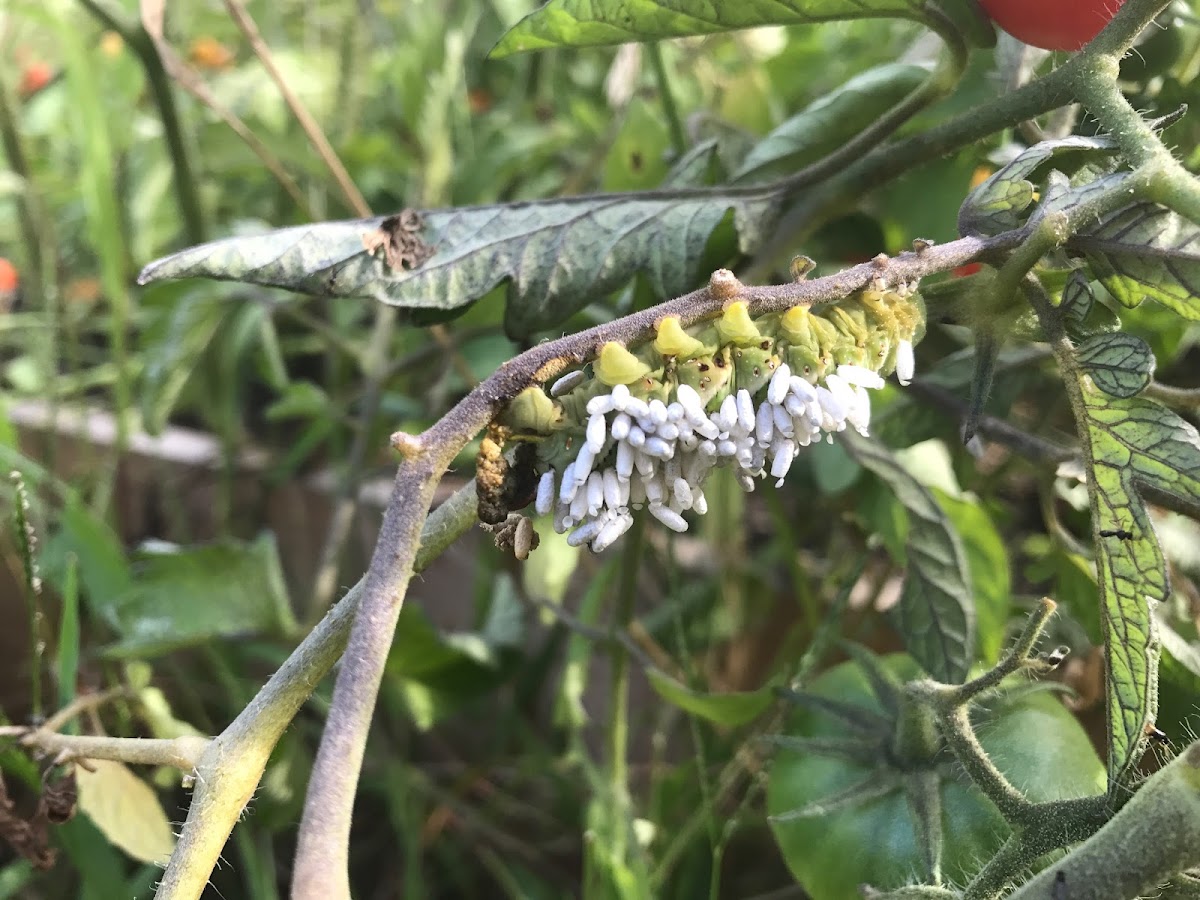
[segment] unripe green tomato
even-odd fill
[[[1000,28],[1027,44],[1049,50],[1074,51],[1080,49],[1093,39],[1114,16],[1125,0],[979,0],[981,6]]]
[[[888,794],[818,816],[771,822],[774,834],[786,863],[813,900],[854,900],[862,883],[887,891],[925,878],[923,858],[903,789]],[[973,714],[977,735],[997,768],[1033,802],[1090,796],[1105,792],[1106,772],[1078,720],[1047,690],[990,703],[987,715]],[[942,881],[963,886],[1000,847],[1010,828],[943,747],[940,788],[943,830]],[[774,817],[837,794],[884,768],[899,772],[881,749],[874,765],[785,749],[779,750],[772,763],[767,792],[768,813]],[[847,662],[832,668],[814,681],[807,691],[879,713],[885,712],[858,663]],[[785,734],[802,737],[851,737],[847,727],[828,714],[800,708],[789,718]],[[885,668],[904,681],[923,676],[913,658],[896,653],[881,660]]]

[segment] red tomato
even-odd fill
[[[41,61],[35,61],[28,64],[24,69],[18,89],[19,96],[23,99],[31,97],[45,87],[54,78],[54,71],[50,65]]]
[[[16,267],[6,258],[0,257],[0,293],[10,293],[16,290],[19,284],[19,276]]]
[[[1050,50],[1074,51],[1080,49],[1095,37],[1117,12],[1125,0],[979,0],[981,5],[999,27],[1016,38],[1030,45]]]

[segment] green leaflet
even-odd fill
[[[1114,397],[1127,398],[1138,394],[1150,383],[1156,364],[1155,357],[1149,346],[1139,337],[1126,333],[1093,335],[1076,347],[1076,358],[1082,368],[1102,391]]]
[[[758,181],[788,175],[833,152],[871,124],[922,84],[929,73],[925,68],[909,64],[893,63],[873,68],[851,79],[835,90],[823,96],[767,134],[746,156],[730,180],[736,182]]]
[[[1192,426],[1159,404],[1142,398],[1114,398],[1082,383],[1089,451],[1086,458],[1092,490],[1092,509],[1108,666],[1109,773],[1110,787],[1126,783],[1146,744],[1145,726],[1155,720],[1157,701],[1157,672],[1160,646],[1148,601],[1162,602],[1168,595],[1165,562],[1141,495],[1171,495],[1193,510],[1200,509],[1200,438]]]
[[[960,207],[958,225],[960,234],[994,234],[1020,227],[1023,223],[1022,213],[1032,204],[1038,192],[1033,179],[1034,173],[1046,163],[1060,154],[1101,151],[1111,153],[1114,145],[1111,139],[1103,137],[1093,138],[1073,136],[1064,139],[1041,142],[1025,150],[972,191]]]
[[[516,337],[557,325],[578,310],[625,284],[634,273],[642,272],[659,297],[685,293],[697,278],[709,236],[731,210],[742,252],[750,253],[761,243],[776,220],[782,197],[777,187],[766,185],[728,192],[664,191],[644,198],[635,194],[603,194],[554,200],[404,213],[396,216],[313,224],[215,241],[187,249],[149,264],[139,276],[140,283],[195,277],[241,281],[330,297],[368,297],[398,307],[443,311],[462,310],[506,280],[510,287],[505,328]]]
[[[1070,333],[1079,333],[1095,305],[1095,299],[1086,275],[1079,269],[1072,273],[1063,289],[1061,295],[1060,308],[1066,327]]]
[[[491,53],[495,57],[558,46],[599,46],[714,33],[762,26],[808,24],[839,20],[887,17],[907,18],[926,23],[949,19],[977,45],[989,46],[995,41],[991,28],[962,0],[940,0],[934,5],[921,0],[779,0],[767,3],[746,1],[715,3],[710,0],[552,0],[510,28]],[[930,16],[929,6],[935,6],[938,16]]]
[[[295,628],[274,537],[265,532],[252,542],[225,540],[202,545],[138,552],[130,561],[131,580],[125,590],[110,599],[108,611],[121,640],[105,650],[112,657],[150,657],[219,639],[262,633],[287,634]]]
[[[1084,254],[1097,277],[1118,302],[1132,309],[1148,298],[1157,301],[1189,320],[1200,320],[1200,304],[1195,299],[1200,293],[1200,228],[1170,210],[1152,203],[1137,203],[1109,215],[1094,228],[1076,235],[1070,241],[1072,249]]]
[[[751,692],[708,693],[690,688],[658,669],[650,668],[646,670],[647,679],[656,692],[670,703],[701,718],[726,727],[737,727],[752,721],[766,711],[774,699],[772,687],[768,685]]]
[[[841,441],[855,459],[885,482],[909,514],[909,528],[905,549],[908,572],[900,600],[894,610],[896,628],[903,636],[908,650],[929,674],[943,682],[958,683],[965,679],[974,654],[975,605],[967,559],[960,537],[932,494],[903,469],[888,449],[847,429],[841,436]]]

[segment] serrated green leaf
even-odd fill
[[[751,252],[760,244],[776,220],[782,198],[775,188],[765,186],[724,191],[666,191],[643,197],[635,194],[592,195],[554,200],[422,212],[416,230],[406,231],[396,216],[322,223],[209,242],[151,263],[141,272],[140,283],[191,277],[244,281],[322,296],[367,297],[405,308],[447,311],[464,308],[507,279],[510,286],[505,326],[513,337],[552,327],[641,272],[659,297],[682,294],[695,282],[708,238],[727,213],[732,212],[742,252]],[[397,259],[393,266],[380,246],[401,230],[405,240],[419,240],[432,255],[414,267]]]
[[[885,482],[908,512],[910,527],[905,547],[907,575],[901,597],[893,611],[896,627],[904,638],[908,650],[934,678],[947,682],[960,683],[966,676],[974,656],[974,630],[975,610],[967,559],[960,539],[946,515],[931,493],[907,472],[886,447],[847,431],[842,436],[844,444],[857,461]]]
[[[737,182],[760,181],[792,173],[836,150],[876,120],[924,82],[930,73],[927,69],[916,65],[894,63],[873,68],[853,78],[788,119],[763,138],[745,157],[732,179]]]
[[[201,546],[137,553],[131,562],[132,583],[112,601],[111,615],[121,640],[105,652],[113,656],[151,656],[219,638],[239,637],[254,634],[285,634],[295,628],[274,538],[266,533],[252,543],[228,540]]]
[[[1125,784],[1145,745],[1145,726],[1155,720],[1157,697],[1156,681],[1160,647],[1152,614],[1152,603],[1164,602],[1169,590],[1163,555],[1141,495],[1170,495],[1192,510],[1200,510],[1200,437],[1195,428],[1162,406],[1143,398],[1113,398],[1083,383],[1089,453],[1084,455],[1092,485],[1092,510],[1106,647],[1109,739],[1109,784]]]
[[[1200,292],[1200,227],[1167,209],[1152,203],[1138,203],[1105,217],[1099,224],[1074,236],[1070,242],[1070,248],[1084,254],[1096,276],[1117,301],[1127,307],[1135,307],[1146,299],[1156,300],[1189,320],[1200,320],[1200,303],[1195,299]]]
[[[887,17],[907,18],[928,23],[933,19],[924,0],[775,0],[771,2],[737,2],[715,3],[710,0],[551,0],[510,28],[490,54],[495,57],[558,46],[601,46],[707,34],[772,25],[811,24],[839,20]],[[959,1],[942,2],[941,19],[950,18],[976,42],[984,45],[994,38],[989,29]]]
[[[1074,136],[1063,139],[1041,142],[1027,149],[973,190],[963,202],[958,215],[958,226],[961,234],[994,234],[1020,227],[1022,223],[1021,214],[1032,204],[1037,192],[1031,177],[1038,168],[1057,155],[1075,151],[1111,151],[1114,145],[1110,138],[1102,137],[1093,138]]]
[[[762,714],[771,704],[774,694],[769,686],[751,692],[706,693],[691,689],[660,670],[647,668],[646,676],[654,690],[667,701],[684,710],[707,720],[726,727],[737,727],[752,721]]]
[[[1109,395],[1120,398],[1129,398],[1139,393],[1150,383],[1156,364],[1156,360],[1149,346],[1139,337],[1125,333],[1097,335],[1087,339],[1076,347],[1077,361],[1098,387]]]

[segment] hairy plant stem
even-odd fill
[[[942,736],[974,784],[996,807],[1014,832],[964,890],[961,900],[996,900],[1043,854],[1087,838],[1106,822],[1109,812],[1107,795],[1034,804],[997,769],[978,739],[970,721],[969,706],[974,699],[994,689],[1007,677],[1020,670],[1045,670],[1046,664],[1033,653],[1056,604],[1044,598],[1032,612],[1015,644],[993,668],[963,685],[941,684],[927,679],[908,683],[906,689],[912,699],[927,706],[935,713]]]
[[[1094,77],[1094,61],[1101,57],[1117,63],[1128,51],[1135,39],[1166,5],[1167,0],[1129,0],[1094,42],[1045,76],[919,134],[877,145],[864,155],[860,151],[844,160],[847,164],[824,183],[801,195],[778,228],[774,239],[758,253],[755,264],[746,272],[748,278],[760,277],[783,248],[793,246],[833,214],[857,204],[864,195],[912,169],[1071,102],[1086,89],[1087,80]],[[797,186],[808,187],[812,182],[803,182]]]
[[[1128,162],[1143,173],[1149,183],[1147,198],[1175,210],[1194,223],[1200,223],[1200,181],[1182,165],[1161,141],[1149,123],[1130,105],[1117,84],[1118,61],[1111,57],[1099,57],[1091,62],[1090,77],[1080,79],[1077,88],[1078,98],[1114,139]]]
[[[412,573],[421,527],[438,481],[459,450],[451,442],[418,447],[399,467],[373,558],[363,582],[362,598],[356,613],[313,769],[297,843],[292,885],[293,900],[328,900],[350,897],[349,872],[349,834],[358,778],[377,695],[395,629]]]
[[[1176,873],[1200,864],[1200,743],[1193,743],[1168,765],[1152,776],[1111,820],[1063,858],[1052,864],[1008,896],[1012,900],[1039,900],[1043,898],[1066,897],[1070,900],[1126,900],[1131,897],[1154,895],[1159,885]]]
[[[180,838],[155,895],[158,900],[198,900],[232,830],[259,781],[268,756],[302,704],[341,656],[363,594],[364,582],[360,580],[317,625],[243,711],[220,735],[211,741],[195,767],[195,791]],[[426,519],[413,569],[420,572],[475,522],[476,499],[473,482],[442,504]]]
[[[174,767],[189,775],[198,768],[201,759],[210,742],[209,738],[191,735],[167,739],[137,738],[61,734],[43,729],[28,732],[20,741],[21,745],[50,756],[58,763],[74,760],[103,759],[133,764]]]
[[[1144,396],[1154,399],[1167,406],[1186,409],[1200,407],[1200,388],[1183,388],[1158,382],[1151,382],[1143,392]]]

